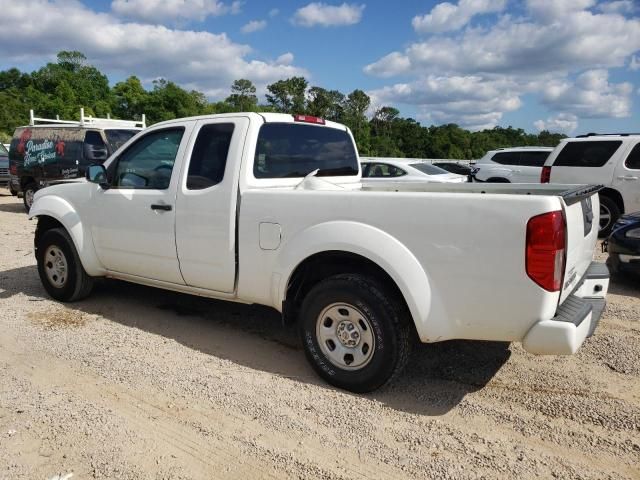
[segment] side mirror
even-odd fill
[[[103,165],[90,165],[86,170],[85,176],[88,181],[100,185],[104,190],[109,188],[106,169]]]
[[[86,160],[93,161],[98,161],[102,162],[108,158],[108,152],[106,146],[99,146],[95,145],[85,144],[84,147],[84,155]]]

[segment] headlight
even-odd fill
[[[625,234],[625,237],[629,238],[633,238],[640,239],[640,228],[629,229]]]

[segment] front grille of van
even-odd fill
[[[9,174],[9,169],[7,168],[0,168],[0,176],[8,176]]]

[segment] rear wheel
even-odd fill
[[[511,182],[507,179],[499,177],[494,177],[487,180],[488,183],[509,183]]]
[[[330,277],[320,282],[308,293],[303,302],[300,314],[300,324],[303,346],[308,360],[319,375],[330,384],[354,392],[366,392],[374,390],[387,383],[405,367],[410,351],[410,319],[405,307],[378,282],[372,278],[351,274],[342,274]]]
[[[79,300],[88,296],[93,288],[93,278],[88,275],[83,268],[74,245],[67,232],[61,228],[57,228],[46,231],[37,244],[37,260],[39,276],[44,287],[52,298],[60,301],[67,302]]]
[[[27,213],[29,212],[33,203],[34,196],[37,189],[37,185],[33,182],[26,184],[23,190],[23,202]]]
[[[613,226],[621,214],[620,210],[616,202],[609,197],[602,195],[600,197],[600,214],[599,237],[605,237],[609,235]]]
[[[11,183],[10,182],[8,188],[12,196],[16,196],[18,192],[17,191]]]

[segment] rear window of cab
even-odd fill
[[[328,127],[287,123],[267,123],[261,126],[258,137],[253,170],[254,176],[258,179],[304,177],[318,168],[317,176],[356,176],[359,170],[356,150],[350,135],[344,130]]]

